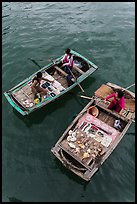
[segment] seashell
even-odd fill
[[[87,152],[90,153],[91,151],[91,149],[87,149]]]
[[[85,145],[83,144],[79,144],[79,145],[83,150],[85,147]]]
[[[84,153],[82,158],[85,159],[83,158],[88,158],[90,156],[89,153],[86,152]]]
[[[75,145],[76,144],[74,144],[70,142],[70,143],[67,144],[72,148],[76,148]]]
[[[76,142],[76,137],[73,136],[72,135],[70,140],[74,142],[75,140]]]
[[[68,136],[67,139],[67,141],[71,141],[71,136]]]
[[[78,153],[80,152],[80,148],[78,146],[76,149],[77,154]]]
[[[72,136],[75,137],[76,135],[76,133],[74,132],[72,132]]]
[[[73,132],[72,130],[69,130],[68,134],[69,133],[70,136]]]

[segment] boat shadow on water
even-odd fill
[[[23,201],[18,199],[15,197],[8,197],[10,203],[11,202],[23,202]]]
[[[64,174],[70,179],[83,186],[83,190],[86,190],[87,187],[90,182],[89,180],[88,182],[83,180],[82,178],[78,177],[76,177],[74,173],[70,171],[68,170],[70,169],[64,168],[64,166],[59,162],[61,161],[57,160],[57,158],[54,158],[54,160],[56,168],[59,168],[62,174],[63,173]]]

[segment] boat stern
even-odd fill
[[[23,115],[27,115],[27,112],[24,107],[20,107],[18,103],[17,105],[17,103],[13,98],[10,93],[6,92],[4,92],[4,94],[6,98],[12,107],[16,110],[22,115],[25,116]]]

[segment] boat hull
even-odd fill
[[[135,94],[132,92],[126,90],[127,97],[125,110],[120,114],[107,108],[107,104],[105,104],[103,99],[98,96],[103,93],[103,88],[108,94],[108,90],[122,89],[122,87],[108,82],[102,89],[99,88],[89,102],[77,116],[68,127],[63,134],[56,143],[51,149],[51,151],[56,158],[67,168],[75,174],[86,181],[90,181],[92,176],[98,171],[100,167],[108,158],[117,146],[126,133],[130,126],[134,122],[135,116]],[[96,117],[89,114],[89,107],[96,106],[99,111],[99,115]],[[116,128],[115,123],[118,119],[121,125],[120,129]],[[88,123],[84,126],[83,125],[84,123]],[[109,140],[105,141],[106,137]],[[80,138],[79,134],[81,135],[82,139]],[[94,127],[94,132],[93,129],[93,125]]]
[[[51,102],[52,102],[61,96],[72,90],[72,89],[78,85],[80,86],[80,83],[89,76],[97,70],[98,68],[94,63],[90,61],[86,58],[80,54],[75,51],[72,50],[71,52],[74,56],[76,60],[74,60],[82,63],[84,62],[83,68],[87,66],[88,67],[86,71],[82,71],[82,68],[79,68],[75,66],[78,69],[74,70],[77,75],[78,73],[78,76],[76,80],[74,77],[73,82],[74,83],[70,86],[67,86],[65,81],[62,81],[67,79],[63,79],[63,77],[67,78],[66,73],[65,73],[57,66],[52,62],[46,66],[45,66],[39,70],[45,74],[45,73],[50,77],[54,78],[54,80],[56,76],[55,75],[51,76],[49,72],[54,69],[56,68],[57,69],[57,73],[56,71],[57,75],[59,71],[61,72],[60,77],[60,79],[56,79],[56,82],[59,82],[63,88],[64,85],[64,87],[63,92],[62,90],[57,94],[54,92],[48,97],[37,104],[34,104],[32,97],[34,96],[29,97],[31,94],[27,92],[27,88],[30,89],[29,87],[29,83],[31,82],[33,77],[38,73],[36,72],[13,88],[6,92],[4,92],[4,94],[6,98],[12,107],[16,109],[19,113],[23,115],[27,115],[36,110],[46,105]],[[56,63],[57,65],[60,63],[63,56],[60,57],[56,59]],[[25,103],[28,100],[29,100],[31,105],[33,103],[32,107],[27,106]],[[62,71],[65,76],[61,77]],[[25,94],[26,96],[27,94],[26,98],[23,98]],[[26,86],[26,93],[24,90]],[[21,99],[19,98],[19,94],[21,98],[22,97]],[[22,91],[24,93],[19,93]],[[82,61],[77,61],[80,60]]]

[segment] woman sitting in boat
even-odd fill
[[[62,60],[61,61],[63,66],[64,63],[68,63],[69,62],[69,58],[70,50],[68,47],[65,51],[65,54]]]
[[[74,63],[73,59],[73,55],[70,53],[70,49],[68,47],[65,51],[65,54],[61,61],[61,63],[59,65],[63,70],[64,71],[68,74],[67,78],[68,86],[70,86],[74,83],[71,79],[73,78],[72,72],[72,68]]]
[[[63,69],[66,73],[71,74],[71,73],[70,69],[71,71],[74,63],[73,58],[73,56],[70,52],[69,55],[67,59],[68,59],[68,62],[62,63],[64,64],[60,67],[62,68],[63,68]]]
[[[69,58],[70,50],[68,47],[65,51],[65,53],[62,59],[61,58],[61,62],[57,65],[60,67],[65,63],[68,63],[69,62]]]
[[[54,81],[51,81],[42,77],[42,73],[40,72],[38,72],[36,76],[32,79],[32,83],[31,87],[32,91],[34,94],[34,99],[37,98],[39,98],[43,95],[48,95],[48,91],[40,86],[41,79],[42,80],[44,80],[52,83]]]
[[[108,109],[114,110],[119,113],[122,113],[122,111],[125,107],[125,105],[124,92],[121,90],[117,90],[115,93],[111,94],[105,98],[105,102],[109,99],[113,97],[114,98],[111,102],[108,107]]]
[[[73,60],[73,56],[70,52],[69,55],[67,59],[68,59],[68,62],[62,63],[64,64],[60,67],[63,68],[64,71],[68,74],[67,79],[68,86],[71,86],[74,82],[72,80],[73,76],[74,78],[72,71],[73,66],[74,62]]]
[[[63,69],[66,73],[70,74],[69,68],[70,69],[72,69],[74,63],[73,60],[73,55],[71,53],[69,48],[68,47],[65,51],[65,54],[62,59],[60,64],[58,65],[62,67],[60,68],[64,68]]]

